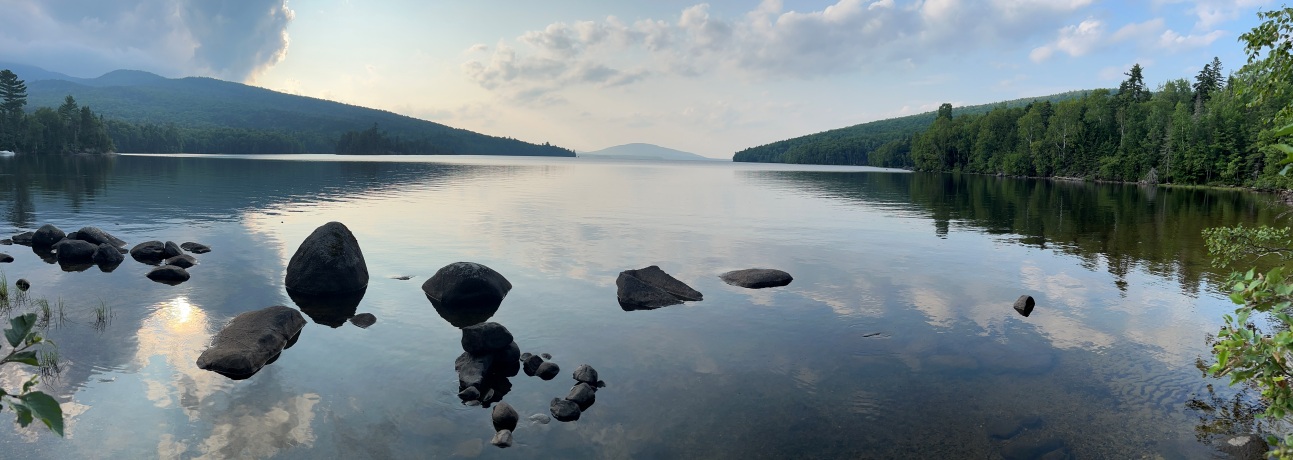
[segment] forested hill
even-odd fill
[[[91,107],[108,121],[108,130],[120,152],[252,153],[335,153],[340,140],[347,134],[355,135],[379,127],[378,133],[391,140],[376,145],[382,149],[348,153],[399,153],[575,156],[571,150],[481,134],[389,112],[308,97],[287,94],[237,83],[202,77],[171,79],[140,71],[118,70],[93,79],[76,78],[32,67],[0,63],[0,68],[11,68],[28,86],[28,111],[38,107],[57,106],[70,94],[81,105]]]
[[[813,164],[861,165],[891,167],[912,167],[908,153],[912,136],[923,132],[931,126],[937,115],[937,111],[870,122],[766,144],[736,152],[732,161]],[[1023,107],[1035,101],[1046,101],[1055,102],[1082,97],[1089,94],[1091,90],[1080,90],[1032,98],[1026,98],[989,104],[960,107],[954,109],[956,114],[985,114],[996,108],[1014,108]]]

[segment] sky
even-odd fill
[[[81,77],[94,77],[115,69],[143,70],[169,77],[209,76],[285,92],[386,110],[478,132],[586,151],[641,141],[724,159],[741,149],[858,123],[935,110],[939,104],[970,105],[1118,85],[1131,65],[1139,62],[1151,87],[1176,78],[1190,79],[1217,56],[1228,74],[1246,62],[1238,37],[1258,24],[1257,12],[1282,7],[1272,0],[907,0],[624,1],[586,0],[513,1],[337,0],[0,0],[0,61],[22,63]]]

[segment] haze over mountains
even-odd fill
[[[600,150],[578,153],[579,157],[611,159],[660,160],[683,161],[712,161],[727,160],[707,157],[692,153],[645,143],[631,143],[605,148]]]

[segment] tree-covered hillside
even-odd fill
[[[732,161],[814,164],[865,165],[892,167],[912,167],[908,153],[911,136],[925,131],[936,119],[936,111],[919,114],[870,122],[790,139],[750,148],[737,152]],[[958,108],[958,114],[982,114],[997,108],[1009,108],[1022,107],[1034,101],[1044,101],[1057,102],[1084,96],[1091,91],[1074,91],[1052,95]]]
[[[57,79],[61,74],[46,72],[38,75],[51,79],[27,81],[29,107],[56,106],[69,94],[109,120],[109,132],[122,152],[255,153],[334,153],[338,142],[345,133],[363,131],[376,124],[385,132],[409,145],[431,146],[430,150],[406,153],[575,156],[572,151],[549,145],[534,144],[508,138],[490,136],[393,113],[309,97],[286,94],[247,85],[202,77],[170,79],[145,72],[118,70],[94,79]]]

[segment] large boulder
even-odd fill
[[[307,322],[297,310],[284,306],[272,306],[259,310],[242,313],[229,322],[214,338],[210,347],[198,357],[197,366],[202,369],[213,371],[234,379],[244,379],[258,372],[263,366],[277,358],[282,351],[300,332]]]
[[[194,254],[202,254],[207,253],[211,251],[210,247],[199,243],[193,242],[186,242],[179,245],[180,248]]]
[[[499,273],[484,265],[470,262],[456,262],[441,268],[422,285],[422,289],[439,314],[455,326],[463,327],[481,323],[492,316],[512,287],[511,283]]]
[[[75,232],[76,239],[89,242],[97,246],[103,244],[108,244],[113,247],[118,248],[126,246],[126,242],[114,236],[103,230],[96,227],[88,226],[90,227],[84,227]]]
[[[48,248],[66,237],[65,233],[57,227],[51,224],[46,224],[38,229],[32,236],[31,244],[35,247]]]
[[[24,232],[17,235],[15,235],[11,238],[11,242],[14,244],[30,246],[32,245],[32,241],[34,237],[34,232]]]
[[[653,265],[642,269],[622,271],[616,281],[618,301],[623,309],[627,311],[658,308],[671,305],[679,304],[685,301],[698,301],[703,300],[702,294],[689,286],[664,272],[657,266]]]
[[[76,263],[85,264],[91,263],[98,246],[82,240],[70,240],[66,239],[57,243],[54,248],[56,252],[58,262],[61,264],[72,264]]]
[[[151,280],[165,284],[176,285],[187,281],[190,277],[189,273],[184,269],[180,267],[168,265],[163,265],[154,268],[148,272],[146,276]]]
[[[92,257],[92,261],[102,267],[114,267],[124,261],[124,257],[120,252],[118,248],[107,243],[103,243],[98,245]]]
[[[158,241],[148,241],[135,245],[129,252],[131,257],[140,262],[155,265],[166,259],[165,255],[166,251],[165,243]]]
[[[344,224],[337,222],[329,222],[315,229],[301,244],[290,260],[286,271],[285,284],[288,291],[313,296],[321,296],[352,293],[365,290],[368,284],[369,276],[364,258],[359,245],[354,236]]]
[[[773,269],[752,268],[727,272],[720,275],[720,278],[727,284],[740,287],[755,289],[784,286],[790,284],[793,279],[791,275],[784,271]]]
[[[463,328],[461,342],[464,351],[474,354],[487,353],[506,349],[513,341],[513,336],[507,328],[496,322],[488,322]]]

